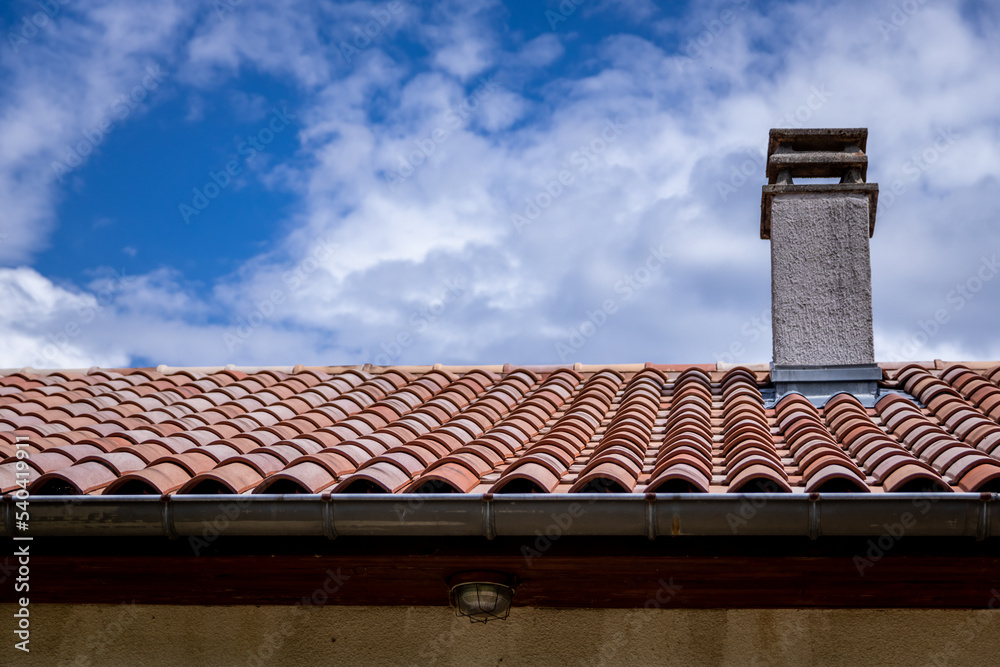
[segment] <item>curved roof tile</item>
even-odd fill
[[[60,493],[318,492],[322,490],[377,492],[464,492],[490,488],[502,492],[542,491],[758,491],[756,483],[775,490],[998,490],[1000,458],[1000,367],[956,363],[942,370],[913,364],[891,372],[888,386],[913,393],[919,404],[900,393],[886,393],[872,411],[847,394],[836,395],[820,410],[799,395],[789,395],[767,410],[761,390],[769,380],[766,372],[740,367],[722,370],[706,367],[537,368],[404,370],[391,368],[368,371],[295,367],[295,371],[262,370],[258,372],[178,370],[166,374],[142,370],[0,375],[0,456],[13,456],[15,435],[29,438],[31,488]],[[14,458],[0,464],[0,484],[11,484]]]

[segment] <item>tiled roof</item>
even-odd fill
[[[815,492],[1000,491],[1000,366],[936,364],[884,365],[886,392],[872,409],[843,393],[818,410],[800,395],[789,395],[771,406],[767,371],[762,367],[721,370],[713,366],[517,367],[302,368],[248,372],[232,369],[92,369],[86,372],[18,372],[0,376],[0,491],[17,490],[15,442],[27,442],[31,494],[376,493],[756,492],[763,491]]]

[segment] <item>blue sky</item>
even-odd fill
[[[993,280],[999,248],[1000,102],[998,11],[992,4],[951,2],[660,2],[596,0],[553,2],[157,2],[6,2],[0,16],[0,368],[177,365],[473,364],[766,362],[770,359],[768,243],[759,239],[759,207],[768,129],[775,127],[869,127],[869,179],[882,187],[872,257],[877,359],[1000,359],[996,330],[1000,282]]]

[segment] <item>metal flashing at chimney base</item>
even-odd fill
[[[771,380],[775,387],[775,397],[778,401],[784,396],[791,393],[802,394],[818,407],[824,406],[828,400],[838,393],[849,393],[855,396],[867,407],[873,406],[879,395],[878,381],[884,376],[881,368],[874,364],[840,365],[777,365],[771,364]]]

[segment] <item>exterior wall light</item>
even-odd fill
[[[504,573],[481,571],[470,571],[455,574],[448,581],[451,603],[454,607],[457,616],[469,617],[471,622],[486,622],[492,620],[507,620],[516,584],[516,577]]]

